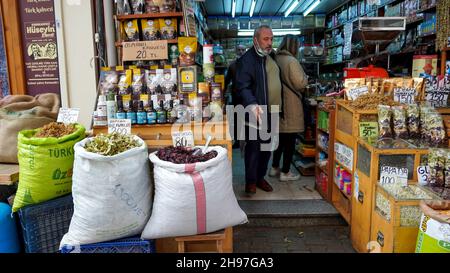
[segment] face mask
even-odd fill
[[[257,40],[255,38],[254,40],[254,44],[257,54],[261,57],[265,57],[269,55],[269,53],[268,53],[261,49],[261,48]]]

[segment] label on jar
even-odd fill
[[[156,124],[157,122],[157,113],[155,112],[148,112],[147,115],[147,123],[150,124]]]
[[[137,115],[137,124],[141,125],[146,124],[147,124],[147,113],[145,112],[138,112]]]
[[[126,113],[124,112],[118,112],[117,114],[116,112],[116,117],[114,118],[119,119],[126,119]]]
[[[127,112],[126,117],[131,120],[131,124],[136,124],[137,122],[137,116],[136,112]]]

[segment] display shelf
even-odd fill
[[[165,40],[169,43],[167,44],[176,44],[178,43],[178,39],[169,39],[171,40]],[[126,42],[124,41],[120,41],[115,43],[116,47],[121,47],[124,45],[122,44]],[[141,42],[147,42],[145,41],[135,41],[136,43]],[[163,40],[154,40],[157,41],[165,41]]]
[[[316,165],[319,170],[320,171],[324,173],[325,175],[329,176],[328,169],[327,171],[326,167],[322,167],[318,164],[316,164]]]
[[[326,49],[335,48],[333,47],[345,46],[342,44],[334,44],[336,45],[327,46]]]
[[[168,13],[157,13],[143,14],[123,15],[118,15],[116,16],[117,20],[121,21],[126,20],[138,19],[155,18],[168,18],[179,17],[183,17],[183,12],[170,12]]]
[[[432,36],[436,35],[436,32],[431,32],[433,33],[429,33],[422,35],[418,36],[418,38],[423,38]]]
[[[335,183],[333,181],[332,186],[332,203],[333,205],[340,214],[349,225],[351,224],[351,213],[350,200],[348,200],[347,196],[343,194]]]
[[[407,19],[406,24],[407,25],[411,25],[422,21],[425,19],[422,17],[420,18],[416,18],[409,21]]]
[[[322,65],[324,66],[330,66],[337,65],[341,65],[345,64],[349,62],[349,60],[345,60],[345,61],[336,62],[332,63],[326,63]]]
[[[295,151],[300,155],[305,158],[313,158],[316,156],[314,155],[304,155],[301,151],[297,150]]]
[[[434,5],[432,6],[418,10],[417,13],[421,13],[426,12],[433,10],[436,10],[436,5]]]
[[[328,134],[330,133],[329,130],[325,130],[321,128],[317,127],[317,129],[321,132]]]

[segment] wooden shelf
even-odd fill
[[[328,170],[326,168],[322,167],[317,163],[316,164],[317,168],[326,175],[329,176]],[[331,177],[327,178],[330,179],[330,178]]]
[[[324,133],[329,134],[330,134],[330,132],[321,128],[317,127],[318,130]]]
[[[118,15],[116,16],[117,20],[121,21],[126,20],[138,19],[155,18],[168,18],[179,17],[183,17],[183,12],[171,12],[169,13],[159,13],[143,14],[123,15]]]
[[[172,39],[170,40],[165,40],[169,43],[167,44],[176,44],[178,43],[178,39]],[[122,47],[124,42],[126,41],[121,41],[123,42],[117,42],[115,43],[116,47]],[[145,41],[134,41],[137,42],[147,42]],[[155,40],[158,41],[164,41],[162,40]]]
[[[417,13],[421,13],[426,12],[431,10],[435,10],[436,9],[436,5],[434,5],[427,8],[424,8],[417,11]]]
[[[409,21],[406,22],[406,25],[409,25],[414,24],[418,22],[420,22],[424,20],[423,16],[422,18],[417,18],[413,20]]]
[[[315,157],[315,153],[314,155],[305,155],[298,150],[296,150],[298,154],[305,158],[314,158]]]

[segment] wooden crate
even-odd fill
[[[225,122],[193,123],[189,123],[178,126],[173,126],[173,124],[155,125],[137,125],[132,127],[132,133],[137,135],[143,139],[147,144],[151,152],[159,148],[173,145],[172,138],[172,133],[191,130],[194,134],[195,145],[205,145],[208,133],[212,136],[211,146],[221,146],[227,149],[230,162],[232,161],[232,142],[227,121],[225,118]],[[156,239],[156,247],[158,253],[178,253],[178,244],[175,237],[170,238]],[[210,252],[215,250],[217,246],[215,242],[211,241],[187,242],[186,247],[188,251],[197,252]],[[231,226],[225,230],[225,237],[222,248],[225,253],[233,253],[233,230]],[[108,133],[108,127],[94,127],[93,131],[94,135],[102,133]]]
[[[382,186],[377,185],[375,197],[385,201],[375,201],[372,218],[371,237],[371,241],[377,243],[378,249],[376,247],[374,252],[391,253],[414,253],[415,250],[420,220],[422,214],[419,205],[421,198],[400,199],[394,196]],[[429,195],[430,198],[439,200],[439,197],[422,187],[414,185],[408,187],[418,187]],[[405,213],[402,212],[405,207],[415,211],[410,218],[404,217]],[[411,219],[408,221],[405,219]],[[381,205],[383,203],[386,205]]]
[[[332,202],[332,188],[334,168],[334,149],[335,115],[335,111],[336,110],[322,107],[318,107],[317,116],[318,116],[320,111],[328,113],[329,125],[327,130],[320,129],[318,124],[319,118],[317,117],[316,140],[316,150],[317,148],[316,157],[316,169],[315,173],[316,177],[316,184],[315,188],[323,198],[329,202]],[[328,149],[325,149],[319,145],[319,135],[322,134],[328,135],[329,138]],[[323,167],[319,167],[319,152],[324,151],[328,157],[328,162],[327,166]],[[327,178],[327,185],[324,186],[317,183],[318,179],[322,172]],[[324,191],[323,187],[327,188]]]
[[[13,164],[0,164],[0,185],[11,185],[18,181],[19,179],[19,165]]]
[[[356,151],[356,171],[358,178],[357,186],[354,182],[355,189],[358,188],[358,192],[354,192],[351,203],[352,213],[351,220],[352,224],[350,237],[351,237],[353,247],[359,252],[368,252],[367,246],[370,241],[372,216],[375,188],[378,182],[380,173],[380,158],[383,165],[383,158],[390,156],[394,156],[392,161],[397,161],[392,166],[404,167],[401,160],[397,157],[405,157],[409,156],[410,160],[405,159],[406,162],[413,161],[410,171],[412,175],[408,182],[412,184],[417,182],[417,167],[421,165],[421,157],[428,154],[428,149],[420,149],[413,147],[406,149],[386,149],[378,148],[374,145],[370,144],[364,139],[358,138],[358,145]]]

